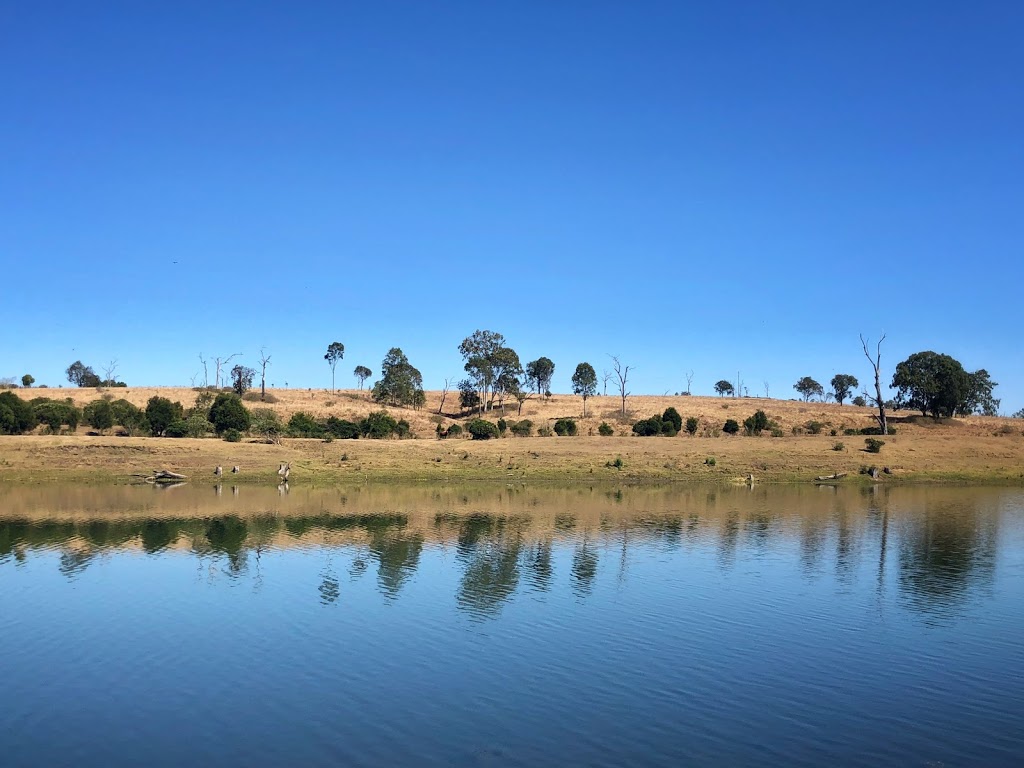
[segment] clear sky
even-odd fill
[[[502,332],[525,361],[545,354],[557,363],[553,389],[566,392],[576,363],[590,361],[600,374],[612,352],[634,366],[633,393],[679,392],[692,368],[694,394],[710,394],[716,380],[741,376],[751,393],[796,398],[792,383],[805,374],[825,383],[838,371],[870,380],[857,335],[889,334],[882,353],[886,379],[905,356],[926,349],[952,354],[969,370],[988,368],[1007,413],[1024,406],[1021,305],[1024,207],[1024,4],[1016,2],[388,2],[1,2],[0,7],[0,251],[4,321],[0,337],[0,377],[31,374],[54,387],[75,358],[99,369],[112,358],[128,384],[189,384],[205,356],[239,353],[252,366],[262,346],[273,357],[267,380],[279,386],[330,386],[325,347],[336,339],[347,346],[338,381],[350,387],[355,364],[378,370],[388,347],[401,346],[432,389],[462,372],[457,344],[478,327]]]

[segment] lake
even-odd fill
[[[749,766],[1020,766],[1024,762],[1024,491],[1018,488],[880,487],[677,487],[649,488],[363,487],[326,489],[233,487],[0,487],[0,765],[623,766],[738,765]]]

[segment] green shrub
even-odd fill
[[[678,434],[678,430],[675,427],[674,423],[667,421],[662,421],[662,434],[667,437],[674,437]]]
[[[499,435],[503,436],[508,428],[508,424],[504,418],[499,418],[497,423],[497,427]]]
[[[163,436],[170,438],[183,438],[188,437],[188,426],[183,419],[178,419],[167,425],[163,431]]]
[[[360,436],[360,428],[357,423],[331,416],[326,419],[323,425],[323,431],[328,435],[334,438],[341,439],[358,439]]]
[[[598,431],[599,435],[604,436],[610,436],[614,435],[614,428],[605,422],[603,422],[598,426]]]
[[[722,431],[730,435],[733,435],[739,432],[740,427],[737,421],[733,419],[727,419],[723,426]]]
[[[852,428],[846,428],[842,431],[844,436],[855,436],[859,434],[859,430]]]
[[[647,419],[641,420],[635,423],[632,428],[633,433],[639,436],[654,436],[662,434],[663,426],[663,420],[658,416],[654,416]]]
[[[537,432],[538,436],[543,437],[551,437],[553,434],[552,430],[548,425],[544,425],[539,428]]]
[[[492,422],[478,418],[470,421],[466,427],[473,440],[485,440],[493,438],[497,438],[499,434],[497,426]]]
[[[239,395],[234,393],[222,393],[217,395],[210,409],[208,420],[213,426],[215,431],[220,434],[230,429],[240,431],[245,431],[249,429],[251,424],[251,415],[244,405]]]
[[[823,423],[816,421],[810,421],[805,424],[806,431],[812,435],[817,435],[821,433],[825,425]]]
[[[752,436],[759,436],[763,431],[769,427],[769,422],[764,410],[758,410],[751,416],[744,420],[743,424],[746,434]]]
[[[236,443],[241,441],[241,434],[238,429],[229,428],[223,431],[223,439],[228,442]]]
[[[72,431],[76,428],[82,415],[78,409],[68,402],[62,402],[45,398],[37,398],[31,401],[31,410],[38,422],[46,425],[53,434],[59,433],[65,423]]]
[[[853,397],[852,403],[854,406],[861,407],[866,407],[867,403],[864,397],[860,396]]]
[[[444,431],[440,433],[441,438],[444,439],[451,437],[457,437],[463,434],[464,431],[462,427],[458,424],[453,423]]]
[[[876,426],[863,428],[859,432],[860,435],[871,435],[878,436],[882,435],[881,427]],[[887,425],[888,435],[892,436],[896,434],[896,428],[890,425]]]
[[[704,463],[709,466],[714,466],[716,465],[716,461],[715,457],[707,457]]]
[[[772,427],[770,433],[772,438],[782,438],[784,435],[784,431],[779,427]]]
[[[695,417],[687,417],[685,427],[688,434],[691,436],[695,435],[699,427],[699,419]]]
[[[207,418],[200,413],[193,413],[184,420],[187,432],[186,436],[192,438],[201,438],[206,436],[209,432],[214,431],[214,427]]]
[[[119,425],[130,435],[141,434],[149,431],[149,426],[144,411],[125,399],[119,399],[111,402],[115,425]]]
[[[865,441],[866,447],[866,451],[870,453],[879,453],[882,447],[885,443],[884,441],[873,438],[866,438]]]
[[[113,412],[109,401],[101,399],[92,401],[85,406],[83,410],[83,417],[86,423],[96,429],[102,432],[112,427],[114,423]]]
[[[322,437],[324,433],[324,426],[319,422],[310,414],[305,412],[300,411],[293,414],[288,421],[287,428],[288,434],[294,437],[314,438],[318,438]]]
[[[670,423],[672,424],[674,433],[677,433],[682,430],[683,424],[681,416],[674,407],[669,407],[664,412],[661,418],[663,422]]]
[[[512,434],[518,437],[527,437],[532,434],[533,426],[532,420],[526,419],[512,423],[510,427]]]
[[[184,411],[180,402],[172,402],[166,398],[155,396],[148,401],[145,411],[146,418],[150,426],[151,431],[154,436],[164,435],[171,423],[180,421],[184,424]],[[173,435],[179,437],[185,435]]]
[[[574,419],[568,418],[563,418],[555,421],[553,428],[556,435],[561,436],[576,436],[578,433],[578,428]]]
[[[834,444],[832,448],[833,451],[840,452],[845,450],[845,443],[837,441]]]
[[[370,413],[367,417],[360,421],[360,430],[364,437],[368,437],[372,439],[385,439],[395,434],[398,429],[398,422],[387,412],[382,410]]]
[[[620,470],[625,467],[625,463],[621,456],[617,456],[614,460],[607,462],[605,466],[608,468],[614,468]]]
[[[411,427],[408,421],[404,419],[400,419],[397,423],[395,433],[400,439],[408,438],[411,434]]]

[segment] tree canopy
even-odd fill
[[[372,370],[363,365],[357,365],[352,373],[358,381],[358,385],[360,390],[362,389],[365,381],[372,376]]]
[[[804,376],[794,384],[794,388],[802,397],[805,402],[810,400],[812,396],[824,397],[824,387],[810,376]]]
[[[921,410],[923,415],[930,415],[935,418],[952,417],[958,413],[965,414],[979,410],[992,413],[997,412],[999,401],[993,398],[992,393],[996,383],[991,381],[988,372],[982,369],[972,374],[965,371],[961,363],[951,356],[930,351],[925,351],[912,354],[896,366],[891,386],[897,390],[897,401],[902,405]]]
[[[79,359],[66,368],[66,376],[69,382],[79,387],[99,387],[102,382],[98,375],[94,372],[92,368],[83,364]]]
[[[597,392],[597,376],[595,370],[591,364],[584,362],[578,365],[572,377],[573,393],[579,395],[583,398],[583,415],[586,416],[586,400]]]
[[[337,364],[344,356],[345,347],[343,343],[335,341],[328,346],[327,351],[323,358],[328,362],[331,369],[332,375],[332,392],[335,388],[335,369]]]
[[[851,393],[859,384],[857,378],[848,374],[838,374],[832,378],[830,383],[833,390],[833,395],[837,403],[841,405],[849,397]]]
[[[548,358],[543,356],[528,363],[526,367],[527,383],[539,396],[550,389],[551,383],[555,369],[555,364]]]
[[[734,392],[734,388],[731,382],[727,380],[719,380],[714,387],[715,391],[721,396],[732,395]]]
[[[425,400],[421,372],[411,365],[407,357],[400,348],[395,347],[390,349],[382,362],[381,369],[382,378],[373,385],[372,396],[375,401],[388,403],[394,406],[408,406],[419,407]]]

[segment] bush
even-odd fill
[[[747,435],[755,436],[759,436],[763,431],[769,427],[769,422],[764,410],[758,410],[751,416],[744,420],[744,428]]]
[[[499,418],[497,423],[497,427],[499,435],[503,436],[508,428],[508,424],[504,418]]]
[[[153,436],[165,435],[170,424],[184,420],[184,411],[180,402],[172,402],[166,398],[154,396],[148,402],[145,410],[145,414]],[[174,435],[180,437],[185,435]]]
[[[332,416],[329,416],[322,426],[323,431],[328,435],[334,438],[341,439],[358,439],[360,436],[360,428],[357,423]]]
[[[363,436],[373,439],[384,439],[393,435],[398,429],[398,422],[386,411],[381,410],[371,413],[365,418],[360,421],[360,430]]]
[[[810,421],[805,424],[806,431],[812,435],[817,435],[821,433],[825,425],[823,423],[816,421]]]
[[[471,421],[467,424],[467,429],[473,440],[485,440],[499,437],[498,429],[494,423],[478,418]]]
[[[881,427],[875,426],[873,427],[868,427],[864,428],[859,431],[859,435],[873,435],[878,436],[882,435]],[[888,433],[891,436],[896,434],[896,428],[890,425],[887,425]]]
[[[834,444],[832,448],[833,451],[840,452],[845,450],[845,443],[837,441]]]
[[[598,426],[598,431],[599,435],[604,436],[610,436],[614,435],[614,428],[605,422],[603,422]]]
[[[411,434],[411,427],[408,421],[404,419],[400,419],[397,423],[395,433],[400,439],[409,437]]]
[[[625,467],[625,463],[621,456],[617,456],[614,460],[607,462],[605,466],[608,468],[614,468],[620,470]]]
[[[683,423],[680,415],[674,407],[669,407],[664,412],[661,418],[663,422],[672,424],[674,433],[677,433],[682,430]]]
[[[512,434],[518,437],[527,437],[532,434],[533,424],[531,420],[525,419],[520,421],[512,423],[510,427]]]
[[[727,419],[723,426],[722,431],[730,435],[734,435],[739,432],[740,427],[737,421],[733,419]]]
[[[163,436],[170,438],[183,438],[188,437],[188,433],[189,431],[187,423],[182,419],[178,419],[167,425],[163,431]]]
[[[688,417],[686,421],[685,427],[687,432],[690,436],[694,436],[699,428],[699,420],[695,417]]]
[[[266,439],[275,440],[282,433],[283,429],[280,419],[277,414],[272,409],[264,408],[260,408],[252,410],[252,422],[250,428],[251,432]]]
[[[76,428],[82,415],[78,409],[68,402],[62,402],[45,398],[37,398],[31,401],[31,410],[38,422],[46,425],[52,433],[59,433],[65,423],[72,431]]]
[[[124,399],[118,399],[111,403],[115,426],[119,425],[130,435],[146,432],[149,426],[143,411],[135,405]]]
[[[662,434],[663,426],[663,422],[659,416],[654,416],[647,419],[641,420],[635,423],[632,428],[633,433],[641,437],[648,436],[654,436]]]
[[[885,443],[884,441],[873,438],[866,438],[865,441],[866,447],[866,451],[870,453],[879,453],[882,447]]]
[[[844,436],[855,436],[860,434],[859,430],[852,428],[846,428],[842,431]]]
[[[187,417],[184,421],[187,432],[186,436],[192,438],[200,438],[205,437],[208,433],[215,431],[212,423],[201,413],[194,412]]]
[[[716,461],[715,457],[707,457],[704,463],[709,466],[714,466],[716,465]]]
[[[557,419],[552,428],[557,436],[576,436],[578,433],[578,428],[574,419],[568,418]]]
[[[261,402],[270,404],[278,402],[278,398],[271,392],[267,392],[264,397],[261,397],[260,393],[253,390],[247,390],[242,396],[243,401],[250,402]]]
[[[550,437],[553,433],[551,428],[546,425],[539,427],[537,432],[538,436],[543,437]]]
[[[445,439],[452,437],[457,437],[463,434],[464,431],[462,427],[458,424],[453,423],[444,431],[440,433],[440,438]]]
[[[782,438],[784,435],[784,431],[779,427],[772,427],[770,433],[772,438]]]
[[[241,431],[247,431],[251,424],[251,417],[249,412],[245,407],[239,395],[234,393],[220,393],[215,399],[209,413],[209,421],[213,426],[215,431],[220,434],[230,429]]]
[[[669,421],[662,421],[662,434],[667,437],[675,437],[678,433],[673,423]]]
[[[853,397],[852,403],[854,406],[861,407],[866,407],[867,403],[864,397],[860,396]]]
[[[230,428],[223,431],[223,439],[228,442],[236,443],[241,441],[241,433],[236,429]]]
[[[100,399],[88,403],[83,410],[83,415],[85,422],[102,433],[104,431],[113,427],[114,423],[113,411],[110,402]]]
[[[287,427],[289,434],[294,437],[319,438],[323,436],[324,432],[324,427],[311,415],[305,412],[299,411],[292,415],[289,420]]]

